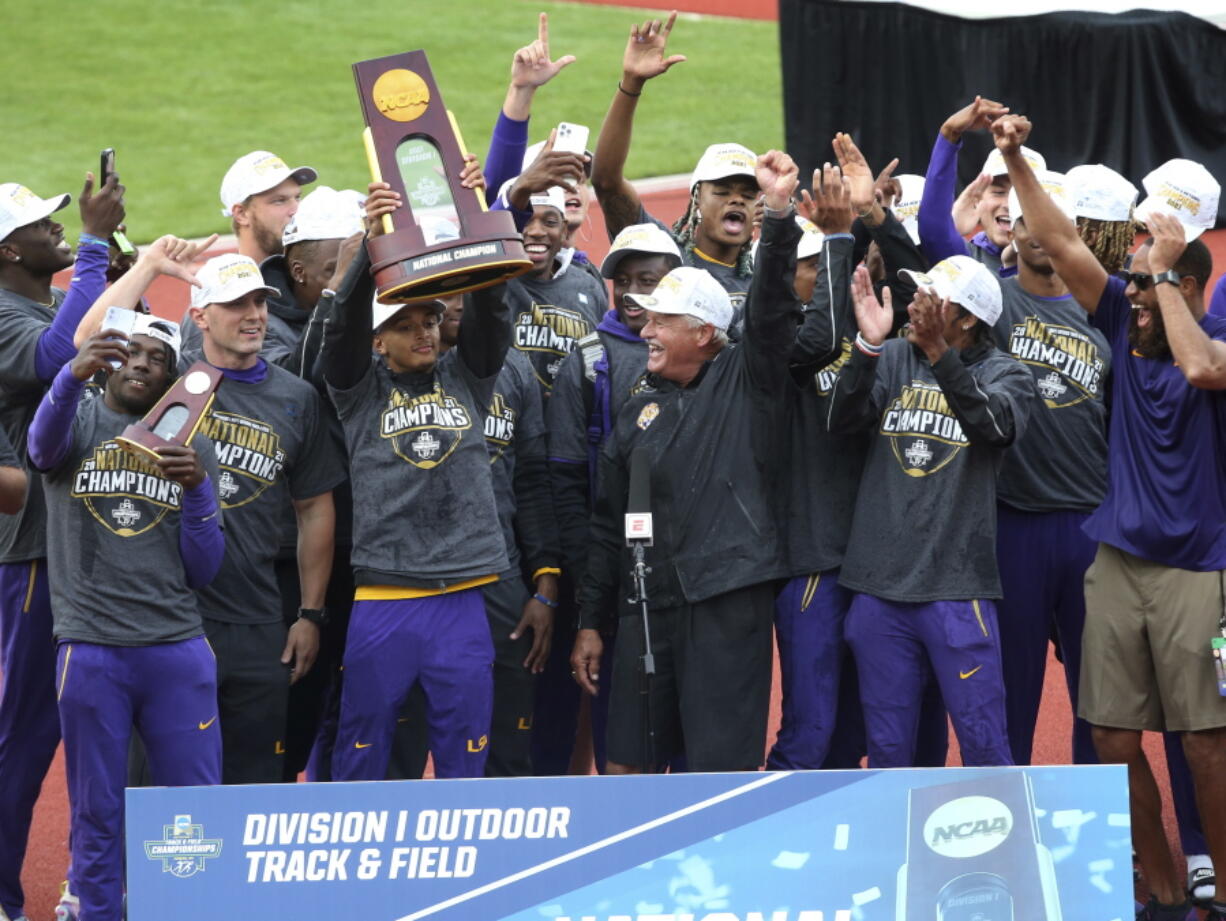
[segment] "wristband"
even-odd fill
[[[310,621],[320,627],[325,626],[329,623],[329,618],[326,609],[322,608],[315,609],[309,608],[299,608],[298,615],[298,619]]]
[[[788,205],[783,209],[776,210],[764,205],[764,216],[773,219],[782,219],[790,217],[795,214],[795,204],[789,201]]]
[[[619,80],[618,85],[618,90],[628,96],[635,98],[641,96],[641,92],[632,92],[625,90]]]
[[[85,232],[79,233],[78,246],[95,245],[101,246],[105,248],[109,248],[109,244],[107,240]]]
[[[883,350],[884,344],[880,345],[873,345],[865,340],[861,333],[857,332],[855,343],[856,347],[864,354],[870,357],[875,358],[880,357]]]
[[[555,609],[559,607],[559,602],[551,600],[538,592],[533,594],[532,598],[537,601],[552,609]]]

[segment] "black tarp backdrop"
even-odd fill
[[[946,117],[981,94],[1029,117],[1034,126],[1028,145],[1042,153],[1051,169],[1063,171],[1082,163],[1105,163],[1129,178],[1141,191],[1141,179],[1154,167],[1175,156],[1201,162],[1220,182],[1226,182],[1226,30],[1186,14],[1139,10],[1120,14],[1068,12],[1009,18],[967,20],[901,4],[831,0],[780,0],[780,29],[787,145],[805,175],[834,156],[829,143],[837,131],[850,131],[875,170],[897,155],[901,162],[898,172],[925,174],[935,136]],[[959,188],[974,178],[992,144],[988,131],[965,134],[959,164]],[[1218,226],[1226,225],[1226,195],[1219,206]]]

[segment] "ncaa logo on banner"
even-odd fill
[[[933,811],[924,825],[924,840],[933,851],[942,856],[959,859],[979,856],[994,849],[1008,838],[1013,826],[1013,817],[1009,808],[999,800],[985,796],[966,796],[947,802]]]
[[[151,860],[161,861],[163,872],[167,872],[178,878],[188,878],[206,869],[206,859],[220,857],[222,846],[221,839],[205,839],[202,824],[192,824],[190,815],[176,815],[173,824],[163,826],[163,839],[144,842],[146,856]]]

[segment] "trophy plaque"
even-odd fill
[[[454,119],[445,107],[423,50],[354,63],[353,70],[366,124],[364,140],[373,180],[386,182],[401,195],[403,204],[394,215],[384,217],[384,234],[368,241],[378,301],[386,303],[410,302],[489,287],[526,272],[531,268],[510,212],[488,210],[480,191],[461,187],[458,178],[465,165],[464,150]]]
[[[188,370],[167,392],[142,419],[129,425],[116,440],[123,449],[153,459],[159,457],[159,449],[168,445],[186,446],[194,436],[202,420],[212,404],[215,392],[223,377],[221,370],[203,361],[197,361]]]

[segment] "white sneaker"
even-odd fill
[[[1214,868],[1209,855],[1187,855],[1188,877],[1188,895],[1194,903],[1202,907],[1206,906],[1216,896],[1216,885]]]
[[[80,913],[80,907],[79,898],[71,893],[67,880],[61,886],[61,895],[59,903],[55,906],[54,915],[55,921],[77,921]]]

